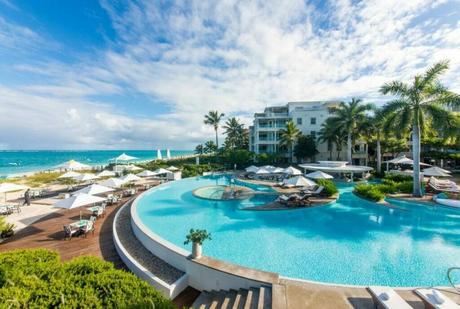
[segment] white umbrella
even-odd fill
[[[273,169],[269,171],[274,174],[279,174],[284,173],[284,171],[285,169],[277,167],[276,167]]]
[[[316,186],[316,183],[313,181],[306,178],[302,176],[296,176],[291,178],[283,180],[283,184],[287,185],[291,185],[297,187],[311,187]]]
[[[170,149],[168,147],[166,154],[167,159],[170,159],[171,157]]]
[[[14,183],[0,183],[0,193],[4,193],[4,198],[5,202],[7,201],[6,194],[10,192],[15,192],[25,190],[29,188],[28,186],[16,184]]]
[[[274,169],[275,169],[275,167],[271,165],[267,165],[260,167],[264,169],[266,169],[264,170],[270,171]]]
[[[443,177],[453,177],[443,169],[439,167],[435,166],[433,166],[433,167],[425,169],[422,172],[424,176],[428,176]]]
[[[179,171],[180,169],[174,166],[169,166],[167,169],[167,170],[175,172],[173,171]]]
[[[59,179],[72,178],[79,177],[77,176],[81,175],[80,173],[72,171],[70,171],[58,177]]]
[[[160,149],[157,149],[157,159],[162,160],[162,156],[161,151]]]
[[[55,167],[59,169],[70,170],[77,170],[88,169],[92,168],[90,166],[79,162],[74,160],[70,160],[68,161],[63,163]]]
[[[245,171],[251,173],[251,172],[253,173],[257,172],[259,168],[256,166],[252,165],[250,166],[246,168],[245,167]]]
[[[151,177],[157,175],[157,174],[149,170],[144,170],[144,171],[138,174],[137,175],[137,176],[144,177]]]
[[[74,195],[69,198],[61,200],[55,203],[53,206],[59,208],[71,209],[76,208],[87,205],[89,205],[105,201],[107,199],[100,197],[91,195],[84,193],[79,193],[81,194]],[[80,221],[81,219],[81,210],[80,212]]]
[[[143,179],[133,174],[128,174],[121,178],[125,183],[128,182],[135,182],[140,180]]]
[[[81,174],[73,178],[75,179],[75,180],[80,182],[84,182],[97,179],[100,178],[94,174],[90,173],[83,173],[85,174]]]
[[[109,192],[115,191],[113,188],[104,186],[97,184],[93,184],[89,186],[88,186],[77,191],[72,195],[74,195],[82,193],[93,195],[96,195]]]
[[[130,156],[125,153],[122,153],[122,154],[112,160],[119,161],[130,161],[138,159],[137,157]]]
[[[258,175],[265,174],[270,174],[270,171],[265,168],[262,167],[258,169],[258,170],[254,173]]]
[[[298,175],[302,175],[302,172],[299,170],[291,166],[287,167],[289,168],[284,169],[284,171],[283,172],[288,175],[292,175],[294,176]]]
[[[102,177],[111,177],[116,176],[116,173],[112,171],[106,170],[105,170],[101,172],[96,175],[101,178]]]
[[[321,171],[316,171],[311,173],[310,173],[305,176],[312,179],[333,179],[334,177],[328,174]]]
[[[129,165],[125,167],[125,170],[132,171],[138,171],[143,170],[143,169],[137,166],[133,165]]]
[[[114,188],[118,188],[125,184],[126,182],[119,178],[110,178],[106,180],[99,183],[100,185],[109,187]]]
[[[158,175],[163,174],[167,174],[172,172],[168,170],[163,168],[160,168],[154,171],[154,173]]]

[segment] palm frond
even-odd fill
[[[432,105],[427,105],[423,107],[424,112],[426,112],[430,117],[431,122],[434,129],[441,133],[443,133],[446,135],[440,134],[442,137],[456,135],[460,135],[460,123],[459,118],[456,114],[452,112],[447,110],[440,105],[436,104],[430,104]]]
[[[393,82],[386,83],[380,88],[380,92],[385,95],[388,94],[403,96],[408,96],[409,90],[409,89],[408,85],[402,82],[398,81],[391,81]]]
[[[447,71],[449,67],[449,61],[444,60],[446,61],[441,61],[428,68],[424,75],[421,79],[419,84],[417,88],[422,91],[426,86],[431,84],[435,82],[439,77],[441,75]]]

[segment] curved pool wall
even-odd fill
[[[205,243],[204,254],[217,259],[306,281],[345,285],[388,285],[396,287],[429,286],[448,285],[446,274],[447,268],[456,264],[460,255],[460,211],[444,207],[428,207],[424,204],[403,202],[390,200],[392,207],[383,206],[358,198],[352,194],[352,185],[339,184],[340,196],[337,202],[321,207],[274,212],[243,212],[240,208],[267,202],[258,200],[214,202],[202,200],[191,195],[191,190],[204,185],[228,183],[228,177],[208,177],[189,178],[165,184],[152,189],[136,199],[132,209],[132,224],[136,234],[147,248],[154,247],[157,255],[183,271],[187,266],[188,247],[183,245],[184,237],[190,228],[204,228],[212,233],[213,240]],[[254,185],[253,189],[270,191],[270,188]]]

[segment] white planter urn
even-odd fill
[[[200,258],[202,255],[202,245],[198,243],[194,242],[192,246],[192,258]]]

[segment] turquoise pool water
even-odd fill
[[[209,176],[186,179],[166,184],[149,191],[138,201],[137,212],[143,224],[162,237],[179,246],[190,250],[190,246],[183,245],[184,238],[190,228],[208,229],[213,239],[204,244],[204,254],[226,261],[263,270],[277,272],[284,276],[331,283],[363,285],[418,286],[447,285],[446,270],[452,266],[460,266],[460,210],[443,207],[428,207],[423,204],[402,202],[390,200],[395,208],[390,208],[360,199],[352,194],[352,185],[340,184],[340,200],[326,206],[285,211],[243,211],[238,208],[260,205],[273,200],[275,196],[269,195],[255,196],[247,200],[218,202],[203,200],[192,195],[192,190],[202,186],[229,184],[229,178],[225,176]],[[251,189],[270,192],[271,188],[251,185]]]

